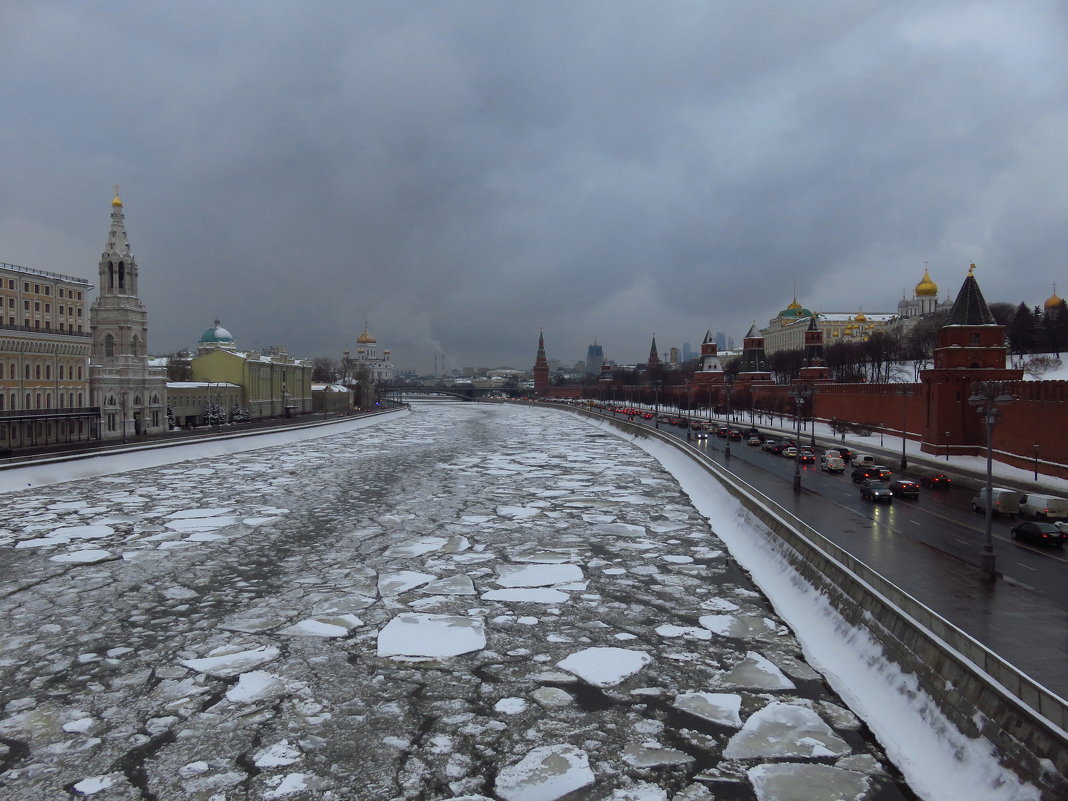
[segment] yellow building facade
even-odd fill
[[[251,418],[289,416],[312,412],[312,366],[302,360],[293,359],[281,348],[275,348],[268,352],[244,352],[237,349],[234,339],[216,320],[215,326],[205,331],[200,340],[197,353],[190,362],[193,382],[227,383],[241,386],[242,404],[248,411]]]

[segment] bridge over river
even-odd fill
[[[713,520],[700,515],[672,475],[642,449],[571,414],[512,404],[420,404],[374,421],[339,422],[336,434],[238,453],[175,448],[169,464],[149,467],[135,454],[109,474],[5,493],[0,521],[0,795],[13,801],[86,795],[107,799],[337,799],[435,801],[442,799],[673,801],[1008,799],[1039,797],[978,746],[927,726],[905,696],[886,716],[911,718],[911,738],[880,742],[804,656],[803,643],[728,552],[716,531],[746,525],[735,505]]]

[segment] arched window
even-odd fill
[[[114,267],[113,262],[109,260],[107,265],[108,275],[108,284],[109,288],[114,288]]]
[[[51,366],[49,363],[45,368],[45,379],[47,380],[51,380]]]
[[[40,364],[36,364],[38,365],[35,365],[35,379],[40,381],[41,377],[41,368]]]
[[[65,404],[66,396],[62,391],[59,395],[59,399],[58,408],[65,408]]]
[[[135,395],[134,400],[134,407],[141,407],[142,404],[141,399],[139,395]]]
[[[83,377],[83,367],[79,364],[78,371],[78,378],[80,381]]]
[[[120,261],[118,265],[118,285],[120,290],[125,288],[125,266],[123,261]]]
[[[41,410],[42,406],[42,398],[41,393],[37,393],[36,396],[36,408]]]
[[[26,393],[25,398],[25,404],[24,408],[28,410],[32,408],[32,396],[30,393]]]
[[[59,380],[63,380],[64,378],[64,365],[60,364],[58,367],[58,376]]]
[[[51,409],[52,403],[52,397],[51,393],[46,393],[45,398],[46,408]]]
[[[31,367],[28,363],[25,366],[25,379],[29,380],[31,377]]]
[[[4,410],[4,398],[3,394],[0,394],[0,410]]]
[[[105,336],[105,356],[110,357],[114,357],[114,347],[115,341],[113,336],[110,333]]]
[[[83,402],[83,393],[79,391],[78,396],[78,407],[82,407],[84,405]]]

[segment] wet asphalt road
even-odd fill
[[[918,500],[894,499],[891,504],[877,504],[861,499],[858,486],[851,481],[849,465],[844,474],[827,474],[812,465],[802,466],[802,493],[793,493],[794,461],[739,442],[731,442],[731,457],[725,455],[724,440],[715,436],[690,443],[776,502],[1055,693],[1068,697],[1068,554],[1058,548],[1042,549],[1011,540],[1010,531],[1016,520],[995,517],[991,528],[1000,579],[992,584],[983,580],[977,562],[985,537],[985,518],[969,508],[974,491],[959,486],[944,490],[922,489]],[[915,460],[905,477],[918,479],[925,470]],[[661,424],[661,430],[685,439],[685,430]]]

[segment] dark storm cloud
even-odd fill
[[[595,337],[618,362],[645,358],[653,331],[661,347],[699,342],[707,327],[740,337],[753,320],[764,322],[797,294],[806,306],[826,310],[891,311],[929,265],[944,294],[954,292],[972,260],[988,299],[1040,303],[1066,262],[1066,19],[1058,3],[947,2],[820,2],[797,8],[779,3],[514,3],[488,2],[179,4],[158,8],[135,4],[38,3],[6,7],[0,39],[6,57],[0,84],[9,103],[0,141],[7,157],[0,164],[0,260],[93,278],[107,226],[111,183],[120,182],[156,352],[191,344],[217,314],[246,347],[283,343],[299,355],[335,355],[353,343],[365,320],[402,367],[425,369],[444,351],[451,365],[530,365],[541,326],[552,357],[574,362]]]

